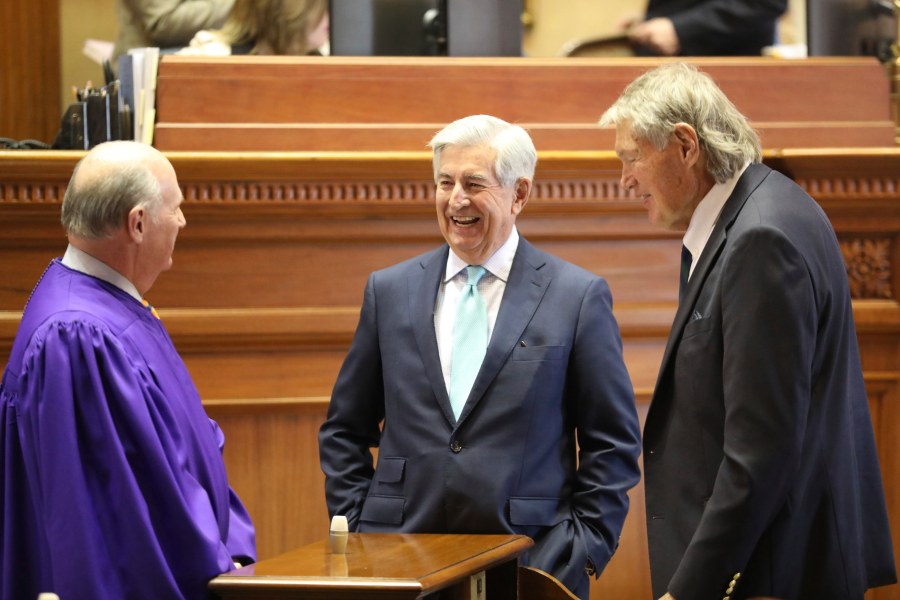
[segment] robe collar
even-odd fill
[[[64,266],[74,270],[102,280],[122,290],[140,302],[143,298],[132,283],[123,275],[98,259],[70,244],[67,249],[61,261]]]

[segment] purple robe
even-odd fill
[[[73,270],[54,259],[39,282],[26,306],[0,390],[0,599],[34,599],[39,592],[56,592],[63,600],[142,599],[204,599],[209,579],[233,568],[232,558],[246,563],[256,558],[253,525],[240,501],[228,484],[221,452],[225,436],[206,414],[187,370],[161,322],[131,296],[108,283]]]

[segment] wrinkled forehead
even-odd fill
[[[484,176],[495,177],[496,150],[488,144],[468,145],[453,144],[445,146],[439,156],[437,166],[437,174],[469,174],[478,173]]]

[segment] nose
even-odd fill
[[[453,189],[450,200],[454,208],[459,208],[469,205],[469,200],[462,185],[460,184],[456,184]]]
[[[636,186],[636,182],[633,176],[627,166],[623,166],[622,172],[620,180],[620,184],[624,191],[629,191]]]
[[[183,212],[181,208],[179,206],[178,213],[178,220],[179,228],[184,228],[186,225],[186,219]]]

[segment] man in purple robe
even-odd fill
[[[0,599],[33,599],[41,592],[56,592],[63,600],[142,599],[206,599],[207,582],[216,575],[256,559],[252,520],[228,484],[222,455],[223,433],[204,411],[198,393],[163,324],[142,298],[161,272],[171,267],[175,240],[185,221],[180,205],[183,200],[172,165],[154,148],[132,142],[111,142],[94,147],[76,167],[62,203],[62,221],[70,243],[63,258],[52,260],[26,305],[0,390]]]

